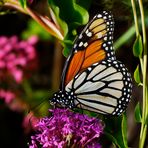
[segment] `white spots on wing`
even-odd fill
[[[103,43],[103,47],[106,47],[106,43]]]
[[[107,41],[107,37],[104,37],[104,41]]]
[[[98,63],[94,63],[93,66],[99,65],[98,64]]]
[[[82,45],[85,47],[89,46],[88,45],[88,43],[86,42]]]
[[[113,28],[110,28],[111,31],[113,31]]]
[[[107,56],[110,57],[110,53],[107,53]]]
[[[127,70],[123,67],[122,70],[125,71]]]
[[[105,17],[104,15],[103,19],[107,19],[106,15]]]
[[[111,22],[106,22],[107,25],[111,24],[109,23]]]
[[[107,17],[111,18],[113,16],[110,15]]]
[[[74,44],[74,48],[78,47],[77,46],[77,44]]]
[[[75,91],[76,94],[84,92],[94,91],[101,87],[103,87],[105,84],[103,82],[99,82],[101,81],[95,82],[88,81],[86,82],[80,87]]]
[[[82,32],[79,36],[79,40],[80,39],[83,37]]]
[[[79,51],[75,50],[74,53],[77,53]]]
[[[79,45],[80,48],[83,44],[83,42],[80,42]]]
[[[117,61],[113,61],[113,64],[117,64]]]
[[[105,47],[105,49],[107,52],[109,48],[107,47]]]
[[[93,36],[92,35],[92,32],[88,32],[87,35],[89,37]]]
[[[101,72],[94,77],[93,79],[94,81],[99,80],[104,77],[117,71],[115,68],[111,67],[108,68],[102,72]]]
[[[130,100],[127,98],[126,101],[127,102]]]
[[[112,44],[111,43],[109,40],[108,44]]]
[[[100,18],[103,16],[100,14],[98,14],[97,17]]]
[[[93,69],[90,67],[88,67],[88,70],[91,71]]]
[[[85,32],[87,35],[89,32],[88,28]]]
[[[83,73],[79,75],[79,77],[75,80],[74,85],[75,90],[85,79],[87,74],[85,73],[87,72],[83,72]]]
[[[106,68],[106,66],[104,65],[99,64],[99,65],[94,68],[89,75],[88,74],[87,80],[91,79],[93,77]]]
[[[113,20],[112,22],[111,20],[111,24],[114,24]]]

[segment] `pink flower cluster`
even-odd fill
[[[0,78],[6,79],[5,78],[5,76],[9,76],[11,77],[18,83],[22,82],[23,76],[23,71],[30,63],[30,62],[36,58],[36,53],[34,45],[37,41],[37,37],[34,36],[30,38],[26,41],[19,41],[17,37],[18,36],[13,36],[9,38],[3,36],[1,37],[0,38]]]
[[[0,99],[3,99],[8,105],[16,96],[15,91],[10,90],[10,88],[13,88],[14,89],[14,83],[18,85],[19,84],[22,82],[26,70],[32,70],[33,66],[36,61],[37,57],[36,59],[37,54],[36,53],[35,46],[34,46],[38,40],[39,39],[35,36],[33,36],[27,40],[25,40],[19,41],[18,37],[16,36],[9,37],[1,36],[0,39]],[[10,85],[12,85],[13,83],[13,86]]]
[[[8,90],[7,91],[3,89],[0,89],[0,98],[3,99],[4,99],[5,103],[9,104],[15,97],[15,94],[12,92]]]

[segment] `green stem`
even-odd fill
[[[143,77],[143,98],[142,111],[142,115],[141,128],[140,135],[139,148],[143,148],[144,147],[145,139],[146,139],[147,127],[146,121],[148,117],[148,108],[147,91],[147,83],[146,81],[147,77],[146,79],[147,69],[147,47],[146,34],[145,23],[144,12],[143,7],[142,0],[138,0],[139,4],[140,11],[141,15],[142,33],[143,41],[143,58],[141,57],[139,57],[142,71]],[[137,37],[140,33],[139,32],[138,21],[137,16],[136,9],[135,5],[134,0],[131,0],[133,11],[134,18],[136,31],[136,35]]]
[[[52,35],[59,39],[59,40],[63,40],[64,38],[58,27],[57,28],[56,24],[52,23],[50,19],[45,16],[43,16],[36,12],[32,10],[28,7],[27,6],[24,8],[22,8],[22,7],[18,1],[14,0],[6,0],[6,2],[4,2],[4,6],[13,8],[21,12],[29,15],[37,22],[48,32]]]
[[[144,147],[145,139],[146,139],[146,135],[147,127],[146,122],[148,114],[147,111],[148,113],[147,109],[148,111],[147,107],[148,109],[147,102],[147,83],[146,79],[147,81],[146,75],[147,77],[147,45],[146,34],[145,23],[144,12],[142,0],[138,0],[139,4],[140,11],[141,15],[142,27],[143,43],[143,49],[144,47],[143,56],[143,101],[142,116],[142,121],[140,136],[139,147],[142,148]]]
[[[134,20],[136,33],[136,36],[137,38],[140,34],[138,22],[137,11],[136,13],[136,8],[134,0],[131,0],[132,7],[133,11]],[[143,75],[143,61],[142,57],[139,57],[140,61],[141,69]]]
[[[134,19],[136,32],[136,36],[140,35],[139,34],[139,28],[137,15],[136,8],[134,1],[135,0],[131,0],[131,1],[133,12]]]

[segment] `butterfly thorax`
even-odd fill
[[[57,105],[61,105],[63,107],[67,107],[71,109],[75,108],[75,106],[76,106],[74,101],[76,98],[76,97],[73,92],[59,91],[54,94],[52,99],[51,100],[51,104]]]

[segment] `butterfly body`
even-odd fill
[[[117,61],[113,48],[113,31],[114,23],[113,18],[110,12],[103,11],[103,14],[98,14],[89,22],[75,41],[74,46],[67,60],[63,71],[62,80],[60,91],[55,94],[51,102],[55,104],[59,104],[64,107],[72,108],[80,108],[99,113],[103,114],[120,115],[126,108],[130,100],[131,94],[131,87],[132,87],[130,74],[125,66],[121,62]]]

